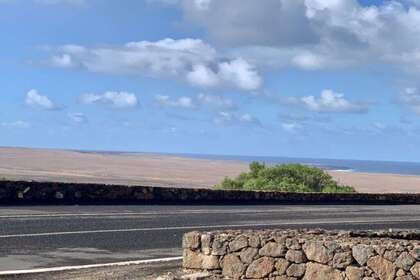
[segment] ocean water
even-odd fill
[[[247,156],[236,156],[214,155],[183,154],[182,154],[178,154],[178,156],[203,159],[224,160],[240,161],[241,162],[248,163],[255,161],[263,162],[269,165],[275,164],[294,163],[300,163],[318,167],[329,170],[334,170],[346,172],[383,173],[409,175],[420,175],[420,162],[404,162],[382,161],[360,160],[329,159],[296,158],[278,157]]]

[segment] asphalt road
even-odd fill
[[[395,229],[420,228],[420,205],[390,206],[353,206],[349,205],[335,206],[260,206],[245,205],[241,206],[102,206],[0,207],[0,271],[55,267],[61,266],[95,264],[135,260],[141,260],[180,256],[182,233],[196,229],[204,230],[252,228],[315,228],[338,229]]]

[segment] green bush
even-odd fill
[[[316,192],[335,193],[339,192],[343,193],[355,192],[353,187],[340,185],[327,173],[321,169],[300,164],[289,164],[277,165],[268,167],[264,164],[257,162],[252,162],[249,166],[251,171],[243,173],[241,173],[236,179],[226,178],[219,184],[216,187],[224,189],[243,190],[281,191],[288,192]]]

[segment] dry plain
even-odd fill
[[[16,180],[54,181],[70,182],[160,186],[209,188],[221,181],[226,176],[233,177],[248,169],[247,164],[235,161],[196,159],[169,155],[142,153],[99,153],[62,150],[15,148],[2,147],[0,151],[0,178]],[[404,175],[346,172],[330,171],[331,175],[341,183],[354,186],[358,192],[377,192],[381,193],[400,192],[420,192],[420,176],[410,176]]]

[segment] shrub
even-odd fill
[[[285,164],[272,166],[268,167],[264,164],[257,162],[253,162],[249,165],[250,171],[242,173],[234,179],[226,178],[219,184],[216,187],[224,189],[243,190],[283,191],[286,192],[324,192],[328,193],[347,192],[355,192],[353,187],[340,185],[327,173],[323,170],[319,168],[298,164]]]

